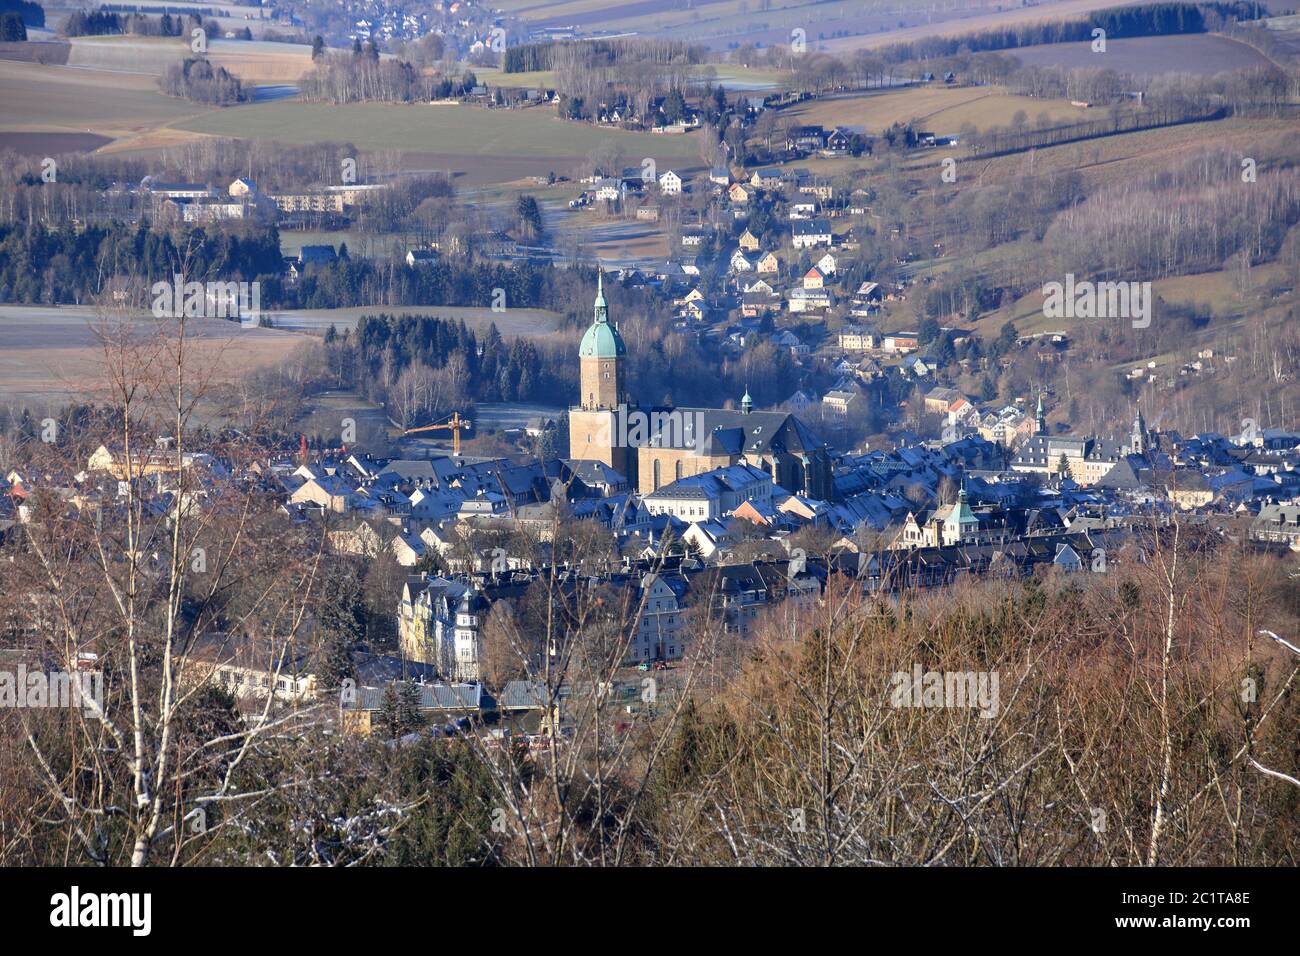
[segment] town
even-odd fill
[[[379,458],[347,451],[274,455],[242,463],[196,447],[181,458],[182,484],[163,438],[157,451],[132,459],[120,447],[98,446],[75,475],[13,470],[3,479],[5,535],[20,536],[38,497],[51,495],[98,521],[123,510],[134,485],[151,509],[174,509],[183,483],[185,508],[201,510],[222,484],[249,484],[287,521],[320,524],[333,552],[366,560],[390,560],[411,572],[391,602],[397,625],[397,653],[370,664],[369,707],[378,711],[388,684],[418,678],[430,713],[442,711],[442,694],[485,705],[526,692],[512,682],[482,687],[489,672],[513,671],[509,663],[486,661],[482,627],[499,601],[508,609],[536,582],[621,591],[628,638],[620,661],[629,670],[671,665],[693,654],[692,635],[707,622],[743,639],[769,611],[820,600],[831,576],[843,576],[868,596],[950,585],[965,576],[1027,577],[1047,567],[1061,573],[1105,573],[1126,561],[1143,560],[1153,530],[1177,521],[1204,538],[1206,547],[1234,541],[1268,552],[1300,551],[1300,433],[1252,428],[1233,436],[1155,431],[1137,410],[1129,433],[1117,439],[1049,430],[1041,394],[1033,416],[1012,407],[982,409],[952,388],[934,387],[924,394],[925,407],[943,422],[943,437],[858,454],[834,450],[793,412],[755,410],[747,394],[733,409],[640,409],[625,387],[626,347],[604,297],[602,276],[593,318],[579,349],[581,392],[568,414],[570,457],[530,461],[428,452],[428,458]],[[307,655],[265,664],[249,636],[221,635],[219,656],[203,655],[216,679],[242,695],[301,698],[333,687]],[[593,524],[603,537],[578,561],[567,560],[557,538],[575,522]],[[640,414],[655,425],[636,446],[617,444],[626,420]],[[544,661],[523,660],[523,687]]]
[[[174,867],[139,931],[162,937],[196,915],[203,871],[343,867],[889,868],[895,894],[904,868],[1024,869],[1033,889],[977,888],[1061,923],[1063,899],[1087,902],[1070,924],[1126,919],[1144,896],[1104,874],[1206,865],[1242,875],[1296,865],[1300,638],[1300,19],[1278,2],[958,1],[920,6],[856,1],[450,0],[181,4],[0,1],[0,709],[0,869]],[[1244,883],[1190,918],[1161,904],[1159,918],[1234,921],[1251,915]],[[293,915],[279,889],[229,901],[230,919]],[[65,882],[39,899],[89,899],[94,923],[113,923],[113,899]],[[1044,874],[1087,867],[1088,889],[1072,895]],[[364,890],[339,911],[385,912]],[[518,909],[518,894],[477,894]]]

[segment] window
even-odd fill
[[[678,460],[675,465],[675,478],[679,480],[683,477],[683,465],[681,460]]]
[[[658,489],[660,485],[661,467],[661,462],[657,458],[653,463],[653,481],[652,483],[654,491]]]

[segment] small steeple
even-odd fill
[[[594,321],[598,323],[606,323],[608,320],[608,308],[606,299],[603,292],[603,270],[598,267],[598,290],[594,305]]]
[[[741,409],[743,414],[749,414],[752,410],[753,402],[746,385],[746,390],[741,400]]]
[[[1145,423],[1139,403],[1130,436],[1130,453],[1140,455],[1145,454],[1147,441],[1147,432]]]
[[[1042,390],[1040,389],[1038,397],[1036,416],[1036,434],[1045,434],[1047,430]]]

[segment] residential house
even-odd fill
[[[884,351],[892,353],[904,353],[916,350],[919,346],[919,338],[917,332],[897,332],[883,336],[881,346]]]
[[[816,289],[795,288],[788,292],[788,308],[790,313],[799,313],[829,309],[835,303],[830,291],[824,288]]]
[[[820,246],[831,246],[833,242],[833,234],[828,220],[823,218],[816,218],[811,220],[795,222],[792,228],[792,245],[796,248],[814,248]]]
[[[1292,550],[1300,551],[1300,501],[1292,501],[1288,503],[1268,502],[1262,506],[1258,515],[1252,522],[1249,531],[1250,539],[1257,542],[1284,544]]]
[[[822,400],[822,408],[827,414],[844,418],[856,413],[862,401],[861,392],[856,389],[832,389],[826,393]]]
[[[670,169],[658,177],[658,181],[660,190],[664,195],[679,195],[682,191],[683,182],[680,176],[674,171]]]
[[[874,349],[875,345],[875,335],[874,331],[856,326],[845,326],[838,334],[838,347],[847,351],[864,351]]]

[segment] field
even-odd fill
[[[1254,48],[1225,37],[1203,34],[1107,40],[1106,53],[1093,53],[1088,42],[1039,45],[1008,51],[1026,65],[1078,68],[1106,68],[1122,73],[1149,75],[1169,72],[1203,74],[1211,74],[1268,65],[1270,61]]]
[[[940,16],[932,21],[915,15],[903,28],[891,29],[868,36],[852,36],[832,39],[818,44],[819,48],[835,51],[880,47],[899,42],[910,42],[933,36],[952,36],[1004,27],[1015,24],[1075,18],[1093,11],[1128,5],[1122,0],[1059,0],[1059,1],[1005,9],[1009,4],[999,2],[979,5],[977,10],[973,4],[966,5],[969,12]]]
[[[129,136],[193,114],[201,108],[182,100],[170,98],[159,92],[154,76],[123,73],[107,74],[100,71],[0,60],[0,87],[5,93],[0,99],[0,130],[20,132],[61,132],[94,133],[115,138]]]
[[[815,100],[784,112],[797,122],[819,124],[828,128],[837,125],[862,125],[873,135],[893,124],[917,120],[926,128],[940,133],[955,134],[962,124],[969,122],[980,129],[1007,125],[1017,111],[1023,111],[1032,122],[1040,113],[1046,113],[1054,121],[1066,122],[1087,119],[1087,110],[1069,105],[1069,101],[1041,99],[1010,94],[998,87],[960,88],[930,85],[880,93],[872,93]]]
[[[672,167],[687,169],[700,167],[696,138],[612,130],[563,121],[544,107],[515,110],[495,110],[453,105],[323,104],[273,101],[209,111],[174,124],[171,128],[198,133],[301,144],[330,141],[360,144],[371,150],[396,149],[417,153],[423,168],[446,169],[462,174],[465,184],[504,182],[571,168],[602,143],[615,143],[631,163],[652,156],[661,169]]]
[[[555,79],[553,71],[535,71],[511,73],[505,73],[496,67],[470,66],[466,65],[467,69],[472,70],[480,82],[492,86],[527,88],[550,88],[555,86]]]
[[[67,62],[69,66],[109,73],[143,73],[158,77],[170,62],[178,62],[190,54],[189,42],[182,38],[163,38],[127,36],[72,37]],[[311,68],[310,46],[275,42],[214,39],[209,41],[208,58],[214,65],[224,67],[248,85],[293,84]]]
[[[767,45],[789,42],[792,29],[804,29],[809,49],[848,49],[885,44],[944,32],[967,32],[1020,21],[1055,18],[1118,5],[1120,0],[1061,0],[1007,10],[1007,0],[955,0],[941,4],[910,4],[889,0],[772,0],[764,5],[754,0],[696,0],[692,4],[674,0],[629,0],[623,3],[606,0],[563,0],[547,3],[536,0],[499,0],[494,6],[525,18],[534,26],[581,26],[586,29],[671,36],[721,50],[746,42]]]
[[[111,138],[90,133],[26,132],[0,131],[0,149],[9,149],[23,155],[43,157],[69,153],[90,152],[112,142]]]
[[[1295,124],[1276,120],[1232,118],[1218,121],[1186,124],[1037,149],[1031,154],[1018,154],[994,158],[981,165],[981,175],[988,181],[1022,175],[1026,172],[1072,169],[1080,171],[1086,188],[1090,189],[1103,182],[1110,182],[1148,173],[1164,164],[1173,166],[1186,156],[1189,149],[1198,149],[1210,145],[1226,148],[1244,148],[1266,136],[1276,135],[1282,130],[1295,128]]]
[[[96,330],[102,321],[90,307],[6,306],[0,306],[0,402],[36,407],[46,403],[57,405],[71,397],[95,393],[104,376],[104,355]],[[303,336],[291,332],[258,328],[244,329],[234,322],[214,319],[189,321],[187,351],[192,360],[190,376],[214,370],[214,382],[231,381],[250,370],[277,365],[306,343]],[[151,316],[142,315],[133,320],[142,338],[159,324]]]
[[[355,256],[367,256],[368,252],[356,247],[358,237],[345,231],[318,231],[308,230],[300,231],[280,227],[280,247],[282,255],[297,257],[303,245],[315,245],[326,244],[337,247],[341,242],[348,244],[349,254]]]
[[[1272,285],[1284,278],[1284,270],[1275,263],[1256,267],[1252,273],[1252,291],[1243,297],[1237,286],[1237,279],[1234,271],[1222,270],[1158,280],[1152,283],[1153,293],[1165,301],[1181,305],[1202,305],[1210,308],[1216,319],[1205,333],[1206,338],[1221,337],[1232,324],[1255,312],[1265,304],[1258,301],[1258,296]],[[1043,295],[1036,290],[1001,308],[979,318],[972,326],[984,338],[995,338],[1004,322],[1012,320],[1021,334],[1060,330],[1069,332],[1069,323],[1088,321],[1046,318],[1042,313]]]

